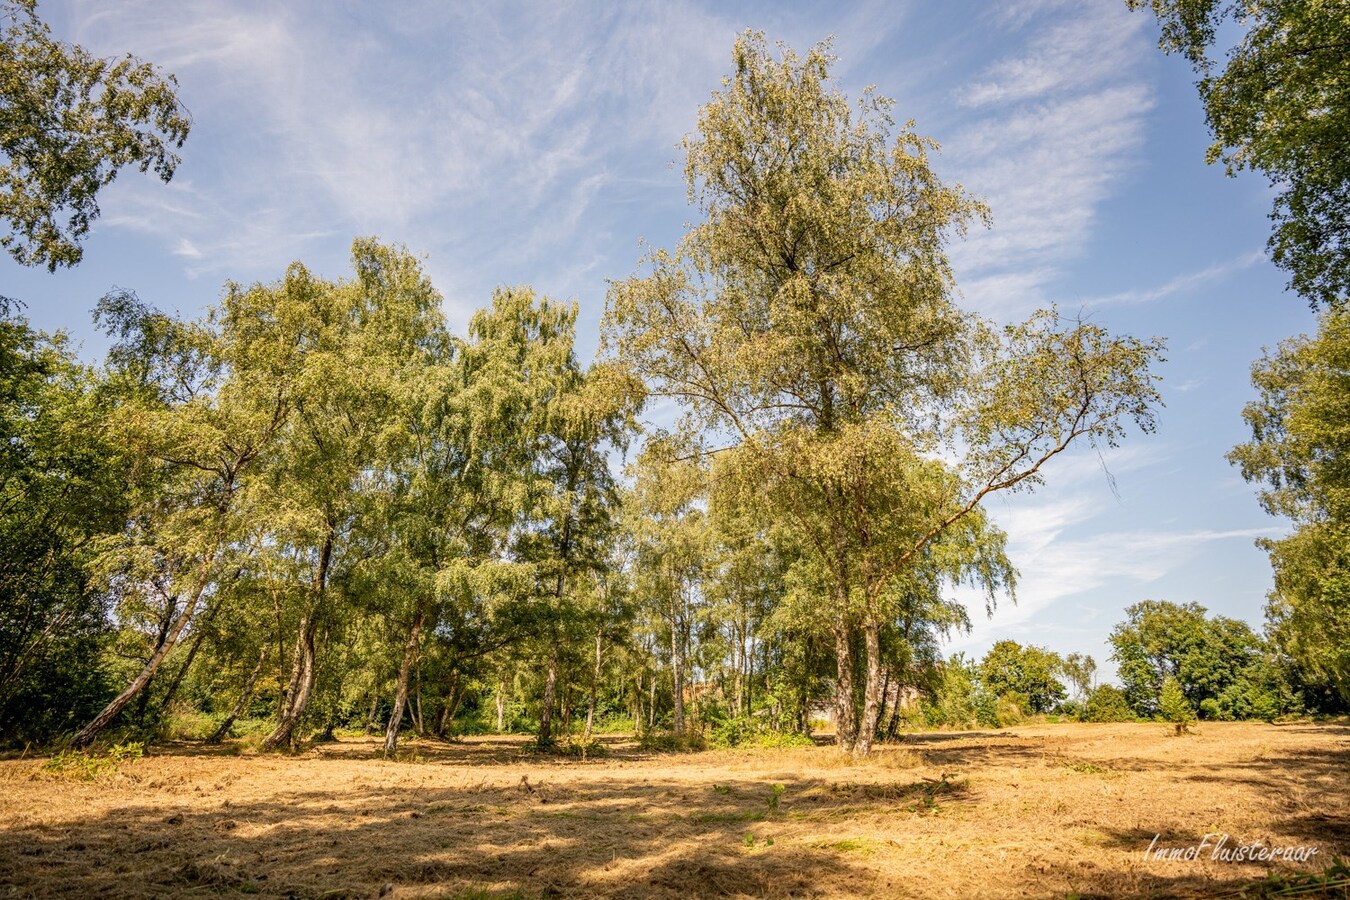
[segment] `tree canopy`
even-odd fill
[[[177,80],[137,57],[99,58],[82,47],[56,41],[37,13],[37,0],[0,0],[0,210],[8,229],[0,238],[0,244],[22,265],[44,265],[50,270],[79,263],[83,252],[81,244],[100,211],[96,195],[131,164],[168,182],[180,161],[174,150],[181,147],[188,134],[191,120],[176,95]]]
[[[1259,395],[1243,411],[1252,439],[1234,448],[1228,456],[1248,481],[1261,485],[1260,501],[1268,513],[1293,519],[1295,530],[1287,537],[1259,542],[1269,552],[1276,579],[1267,610],[1278,644],[1301,663],[1312,680],[1326,682],[1350,702],[1350,378],[1350,313],[1337,309],[1322,314],[1317,333],[1286,340],[1254,364],[1251,377]]]
[[[1314,305],[1344,305],[1350,288],[1350,157],[1343,151],[1350,136],[1350,20],[1342,3],[1308,0],[1127,0],[1131,8],[1149,7],[1163,28],[1159,44],[1165,51],[1183,53],[1200,77],[1197,85],[1214,142],[1206,155],[1209,162],[1222,161],[1230,175],[1245,168],[1264,173],[1277,191],[1271,215],[1275,227],[1268,244],[1274,262],[1290,274],[1290,287]],[[1235,26],[1241,34],[1222,65],[1214,57],[1215,45]]]

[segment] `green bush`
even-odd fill
[[[993,727],[1016,725],[1024,721],[1029,706],[1025,697],[1016,693],[1007,693],[997,698],[995,720]]]
[[[1135,720],[1135,715],[1123,691],[1110,684],[1097,686],[1090,694],[1081,714],[1082,721],[1090,722],[1126,722]]]
[[[1174,725],[1176,735],[1184,734],[1195,720],[1195,712],[1186,698],[1177,679],[1169,675],[1163,681],[1158,703],[1160,714],[1164,720]]]

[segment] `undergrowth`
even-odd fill
[[[141,741],[112,745],[101,751],[85,751],[67,750],[56,754],[45,762],[38,773],[40,777],[63,781],[93,781],[116,773],[125,762],[141,758],[144,754],[145,746]]]

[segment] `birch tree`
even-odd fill
[[[1159,357],[1159,343],[1112,336],[1096,324],[1063,320],[1051,310],[1007,329],[995,329],[956,307],[944,243],[988,212],[963,191],[940,182],[928,161],[936,145],[906,125],[896,131],[889,101],[869,89],[854,107],[828,77],[833,58],[825,44],[800,57],[784,47],[776,56],[757,33],[746,32],[734,44],[734,71],[699,114],[698,131],[684,140],[688,194],[704,216],[672,250],[652,250],[637,275],[611,286],[603,336],[609,349],[657,394],[683,403],[692,427],[721,436],[773,485],[778,508],[829,575],[821,612],[831,620],[838,666],[836,698],[840,746],[866,754],[875,731],[880,691],[880,634],[892,585],[929,554],[943,553],[949,573],[975,578],[991,596],[1008,585],[1011,569],[1000,563],[1001,542],[980,509],[990,492],[1034,486],[1045,463],[1077,440],[1114,443],[1131,419],[1148,431],[1157,394],[1147,366]],[[866,656],[862,710],[853,705],[852,637],[861,629]]]

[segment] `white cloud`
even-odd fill
[[[1033,10],[1004,25],[1030,33],[1022,49],[991,64],[978,78],[954,91],[957,103],[968,108],[973,118],[946,141],[952,166],[963,185],[990,204],[995,224],[953,248],[952,260],[969,301],[979,310],[999,317],[1014,317],[1044,303],[1062,264],[1081,253],[1091,234],[1100,204],[1108,198],[1142,144],[1145,116],[1153,104],[1151,91],[1138,75],[1137,59],[1151,50],[1142,36],[1144,17],[1130,14],[1123,5],[1094,4],[1056,11],[1047,23]]]
[[[1113,304],[1132,304],[1150,302],[1180,294],[1184,296],[1194,289],[1222,279],[1236,272],[1247,269],[1265,260],[1265,252],[1257,250],[1196,271],[1179,275],[1159,285],[1149,288],[1135,289],[1085,301],[1084,306],[1099,306]]]
[[[1020,572],[1016,604],[1001,603],[992,619],[986,619],[983,613],[984,596],[964,586],[954,593],[971,611],[973,633],[956,641],[957,647],[979,643],[986,632],[1002,631],[1025,622],[1063,600],[1086,597],[1109,585],[1145,585],[1164,578],[1185,562],[1205,544],[1233,540],[1249,540],[1272,533],[1270,528],[1174,531],[1161,530],[1113,532],[1076,539],[1064,538],[1062,531],[1091,517],[1073,518],[1081,510],[1071,503],[1068,517],[1043,528],[1008,527],[1011,534],[1009,554]],[[1036,513],[1029,513],[1027,519],[1034,520]],[[1053,516],[1055,509],[1043,510]]]

